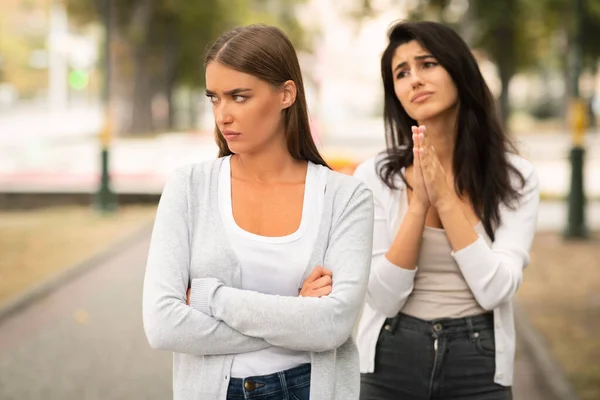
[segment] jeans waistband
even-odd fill
[[[297,367],[283,371],[267,375],[247,377],[248,378],[231,378],[229,383],[228,392],[228,396],[239,396],[243,398],[244,394],[248,397],[263,396],[267,394],[275,394],[279,392],[285,391],[304,386],[310,385],[311,364],[303,364]]]
[[[476,330],[494,329],[494,321],[493,312],[489,312],[484,314],[460,318],[445,318],[430,320],[424,320],[401,313],[392,318],[386,320],[386,329],[393,332],[398,328],[402,328],[424,333],[429,334],[434,333],[438,335],[478,331]]]

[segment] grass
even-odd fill
[[[156,206],[139,206],[123,207],[114,215],[103,216],[90,208],[74,206],[26,211],[0,211],[0,305],[24,291],[38,285],[45,280],[78,262],[88,258],[136,230],[143,224],[151,221],[155,213]]]
[[[531,264],[526,270],[523,284],[517,296],[534,325],[546,340],[553,354],[561,365],[582,400],[593,400],[600,399],[600,348],[600,253],[600,234],[592,235],[588,241],[564,241],[561,236],[553,233],[539,233],[534,241]]]

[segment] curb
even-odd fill
[[[580,400],[566,376],[562,368],[551,353],[544,338],[539,333],[530,321],[522,307],[517,300],[513,300],[513,309],[517,334],[530,358],[539,376],[540,383],[547,390],[554,400]]]
[[[147,235],[151,232],[153,225],[153,220],[144,224],[130,234],[121,239],[117,240],[104,249],[98,252],[87,259],[77,263],[56,274],[30,289],[29,289],[10,300],[4,305],[0,307],[0,321],[30,305],[41,298],[50,294],[69,281],[81,275],[87,271],[95,267],[100,265],[122,251],[129,246]]]

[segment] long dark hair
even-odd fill
[[[291,80],[296,84],[297,92],[295,103],[284,110],[285,126],[288,150],[292,157],[299,160],[304,160],[329,167],[318,151],[311,134],[306,99],[299,62],[294,47],[286,35],[278,28],[271,26],[257,24],[236,28],[220,36],[208,50],[205,56],[205,66],[214,61],[241,72],[252,75],[278,88],[282,86],[286,81]],[[219,150],[219,157],[233,154],[216,125],[215,135]]]
[[[394,77],[392,71],[392,60],[398,46],[414,40],[431,53],[449,74],[457,88],[459,107],[457,123],[457,134],[453,159],[454,186],[458,194],[468,196],[489,237],[494,240],[494,229],[501,223],[499,210],[501,202],[512,208],[520,197],[518,189],[511,185],[511,174],[516,175],[524,186],[525,178],[509,161],[508,152],[516,153],[516,149],[502,128],[497,116],[493,97],[468,46],[456,32],[441,23],[425,22],[398,22],[388,32],[389,43],[381,58],[381,71],[384,88],[384,119],[387,149],[378,166],[379,175],[388,187],[395,188],[394,179],[398,174],[410,189],[402,170],[413,164],[413,146],[411,126],[418,124],[404,110],[394,91]]]

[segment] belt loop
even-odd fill
[[[288,393],[287,380],[284,372],[278,372],[277,375],[279,379],[282,391],[285,395],[286,399],[288,395]]]
[[[475,342],[477,338],[478,335],[476,331],[475,330],[472,318],[468,317],[465,318],[465,319],[468,330],[469,339],[473,342]]]
[[[391,333],[395,333],[397,326],[398,326],[401,315],[399,312],[397,315],[391,318],[386,319],[385,324],[389,327],[386,327],[386,330]]]

